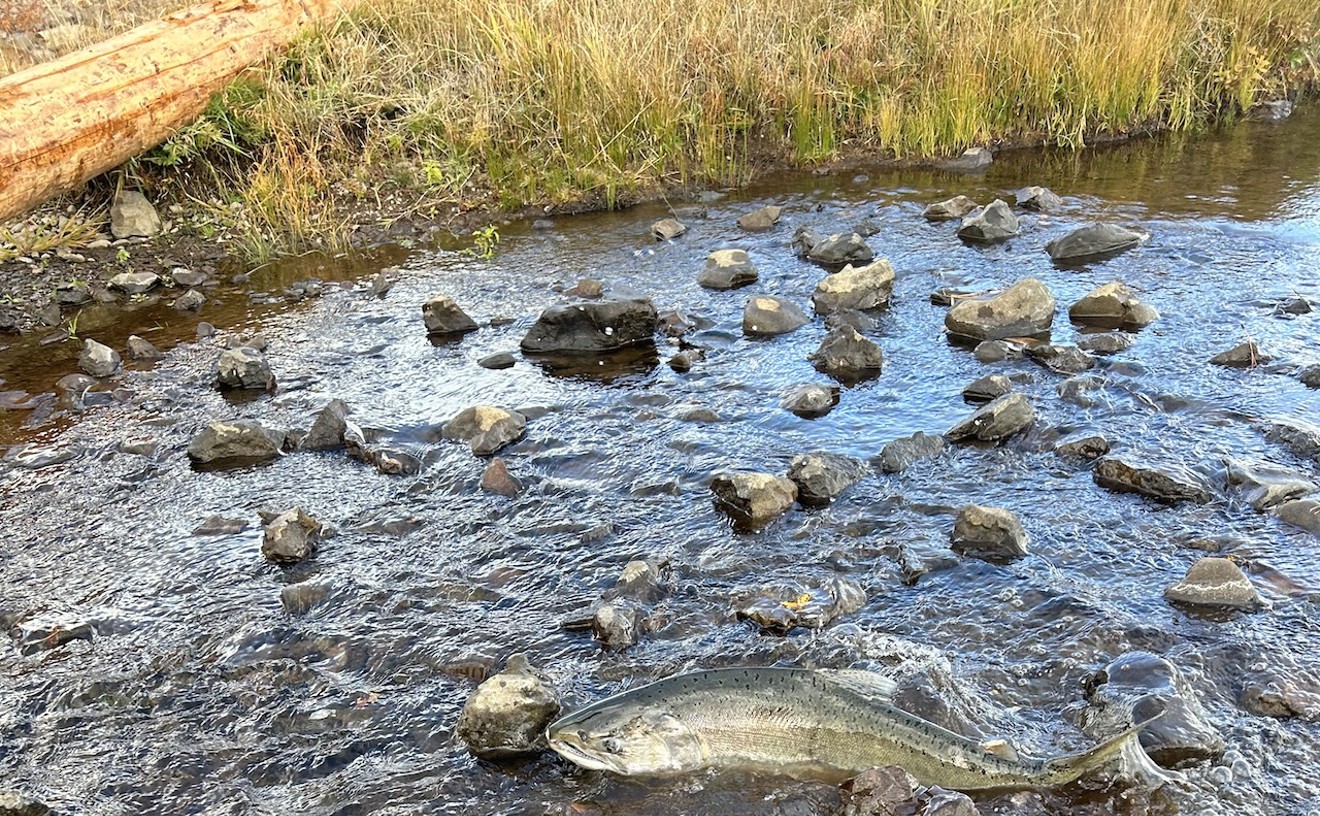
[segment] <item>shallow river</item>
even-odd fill
[[[663,207],[555,220],[548,230],[508,224],[492,259],[438,249],[387,248],[357,260],[307,259],[257,271],[245,286],[216,288],[200,316],[221,328],[218,338],[196,341],[193,324],[162,305],[87,313],[77,331],[119,347],[135,331],[173,350],[155,366],[138,364],[73,405],[52,384],[75,368],[76,343],[16,342],[0,355],[0,388],[34,394],[28,409],[0,413],[0,612],[16,639],[0,647],[0,788],[18,789],[66,813],[813,813],[828,806],[830,790],[787,780],[704,775],[646,783],[578,770],[549,754],[501,765],[474,761],[452,735],[458,712],[478,681],[521,651],[554,680],[567,707],[686,668],[741,664],[887,668],[921,661],[948,687],[937,690],[981,729],[1044,757],[1092,744],[1077,728],[1087,677],[1127,650],[1151,651],[1176,665],[1229,753],[1191,766],[1182,790],[1150,800],[1085,789],[1046,798],[1051,812],[1320,813],[1320,726],[1312,719],[1259,717],[1238,702],[1245,683],[1264,672],[1320,694],[1320,541],[1252,508],[1224,486],[1224,459],[1271,462],[1320,477],[1317,464],[1264,437],[1253,420],[1273,414],[1320,420],[1320,395],[1289,375],[1293,366],[1320,361],[1319,313],[1279,318],[1271,305],[1294,294],[1320,302],[1320,110],[1276,126],[1246,124],[1190,140],[1150,141],[1077,153],[1005,153],[983,177],[924,170],[786,176],[680,211],[689,233],[666,243],[648,235]],[[1104,384],[1087,407],[1059,399],[1059,376],[1026,360],[985,365],[945,338],[935,288],[995,289],[1030,275],[1045,281],[1059,303],[1054,342],[1079,339],[1062,310],[1099,284],[1122,278],[1163,314],[1128,351],[1100,360]],[[805,306],[824,270],[796,257],[789,245],[795,227],[846,230],[868,218],[880,226],[868,243],[898,271],[893,301],[869,333],[886,353],[882,376],[846,389],[827,417],[804,420],[778,407],[788,385],[829,381],[805,361],[826,331],[821,320],[769,341],[743,338],[740,314],[749,294],[776,294]],[[887,441],[919,431],[941,433],[972,412],[959,393],[974,378],[1016,373],[1039,414],[1032,430],[1000,447],[956,446],[895,476],[873,471],[823,510],[796,508],[758,533],[739,532],[711,502],[710,476],[723,470],[785,471],[794,454],[822,450],[871,459]],[[707,356],[684,374],[665,365],[673,346],[626,366],[558,370],[521,358],[511,370],[484,370],[475,361],[516,347],[536,316],[583,276],[701,320],[690,338]],[[390,477],[341,453],[292,453],[265,467],[196,472],[183,449],[206,420],[247,416],[279,428],[304,428],[329,399],[342,398],[371,437],[421,458],[420,474]],[[1142,452],[1195,469],[1216,488],[1212,503],[1170,506],[1097,488],[1086,465],[1050,452],[1060,434],[1088,429],[1106,434],[1117,452]],[[1061,213],[1024,216],[1021,236],[995,247],[970,246],[919,215],[925,204],[964,192],[983,203],[1025,184],[1045,184],[1066,199]],[[610,653],[574,627],[632,558],[668,560],[672,581],[637,646]],[[527,490],[512,500],[477,489],[484,462],[459,443],[435,441],[437,426],[474,403],[528,411],[526,438],[500,453]],[[866,605],[822,629],[765,635],[735,617],[735,605],[762,590],[808,591],[843,576],[862,587]],[[1240,562],[1270,607],[1259,612],[1206,615],[1170,605],[1162,595],[1203,552],[1187,544],[1209,537]],[[951,554],[947,545],[956,509],[971,502],[1017,511],[1030,537],[1030,555],[1004,564]],[[280,384],[276,395],[234,402],[210,386],[220,340],[260,331]],[[1091,219],[1141,225],[1153,237],[1134,251],[1078,270],[1053,267],[1042,245]],[[336,528],[313,559],[287,569],[262,560],[259,509],[296,505]],[[711,293],[695,283],[707,252],[745,247],[762,276],[750,289]],[[456,343],[432,345],[421,326],[420,303],[435,293],[452,295],[483,327]],[[1252,337],[1275,363],[1248,370],[1210,366],[1207,358]],[[36,630],[90,624],[94,637],[23,655],[23,639]],[[299,616],[282,608],[281,587],[310,579],[328,587],[323,599]],[[787,208],[775,230],[751,235],[735,227],[736,216],[767,203]],[[192,532],[213,514],[247,522],[239,533],[197,536]],[[308,277],[326,282],[321,296],[294,305],[281,293]],[[381,267],[398,266],[398,283],[381,299],[367,285]],[[1011,801],[982,799],[983,809],[1005,811]]]

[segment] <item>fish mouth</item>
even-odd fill
[[[591,770],[607,771],[626,775],[626,769],[612,758],[588,751],[576,743],[572,739],[547,733],[547,742],[550,748],[569,761],[581,767]]]

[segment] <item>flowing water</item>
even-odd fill
[[[159,364],[141,364],[79,399],[55,395],[52,383],[75,368],[76,343],[16,342],[2,354],[0,378],[20,409],[0,414],[0,609],[16,639],[0,649],[0,786],[24,791],[64,813],[812,813],[830,791],[788,780],[704,775],[646,782],[578,770],[547,754],[501,765],[475,761],[452,735],[457,714],[478,680],[521,651],[554,680],[567,707],[690,667],[743,664],[885,667],[913,654],[942,667],[983,733],[1005,735],[1030,754],[1051,755],[1091,744],[1077,727],[1086,678],[1126,650],[1154,651],[1178,666],[1229,749],[1224,759],[1192,766],[1185,788],[1149,806],[1166,813],[1320,813],[1320,724],[1254,715],[1238,704],[1245,682],[1271,671],[1305,695],[1320,689],[1320,556],[1314,536],[1253,510],[1222,484],[1224,458],[1270,461],[1318,477],[1317,464],[1262,436],[1254,417],[1320,417],[1320,395],[1289,375],[1292,366],[1320,360],[1316,312],[1283,320],[1271,304],[1295,294],[1320,301],[1320,112],[1304,111],[1280,126],[1245,124],[1193,139],[1148,141],[1075,153],[1030,151],[1004,155],[980,178],[926,170],[786,176],[707,202],[680,239],[655,243],[648,234],[663,207],[559,219],[548,230],[507,224],[495,257],[395,246],[355,260],[307,259],[257,271],[245,286],[216,288],[202,314],[222,335],[198,342],[191,324],[161,305],[87,312],[77,331],[119,346],[134,331],[174,349]],[[940,286],[991,290],[1031,275],[1046,281],[1062,309],[1099,284],[1122,278],[1163,314],[1127,351],[1101,361],[1102,386],[1086,408],[1058,398],[1060,376],[1025,361],[985,365],[941,334],[944,311],[927,297]],[[822,320],[768,341],[742,337],[741,310],[749,294],[772,293],[804,305],[824,271],[796,257],[788,245],[796,226],[846,230],[868,218],[880,227],[868,242],[898,270],[893,302],[869,333],[886,352],[882,376],[845,389],[826,417],[802,420],[777,405],[786,386],[825,379],[805,359],[825,334]],[[957,446],[896,476],[872,472],[824,509],[795,508],[760,532],[740,532],[712,503],[709,478],[723,470],[785,471],[793,455],[816,450],[872,458],[887,441],[919,431],[939,434],[970,413],[960,389],[990,372],[1018,374],[1039,415],[1032,431],[1000,447]],[[561,367],[522,358],[511,370],[487,371],[475,361],[516,346],[537,315],[582,276],[602,279],[613,296],[643,295],[700,321],[690,338],[707,356],[686,374],[665,366],[671,345],[622,365]],[[304,428],[330,398],[343,398],[371,437],[422,459],[420,474],[392,477],[339,453],[291,453],[266,466],[198,473],[183,450],[206,420],[247,416],[279,428]],[[1213,503],[1170,507],[1097,488],[1086,466],[1050,452],[1058,435],[1083,428],[1105,433],[1116,449],[1185,464],[1218,487]],[[1066,198],[1062,213],[1025,216],[1020,237],[993,247],[969,246],[919,215],[924,204],[963,192],[983,202],[1026,184],[1044,184]],[[672,581],[636,647],[610,653],[574,627],[633,558],[668,560]],[[821,630],[766,636],[735,617],[734,604],[764,590],[810,590],[843,576],[864,588],[867,604]],[[516,407],[530,416],[526,437],[501,453],[526,491],[510,500],[477,489],[484,463],[460,444],[436,441],[435,427],[474,403]],[[1259,612],[1207,616],[1168,604],[1161,595],[1203,553],[1186,545],[1213,537],[1243,565],[1271,607]],[[948,552],[954,513],[968,502],[1018,512],[1032,541],[1030,555],[1001,565]],[[275,395],[234,402],[210,386],[219,340],[260,331],[281,385]],[[1141,224],[1153,237],[1138,249],[1086,268],[1054,268],[1042,245],[1090,219]],[[262,560],[259,509],[299,505],[336,529],[314,558],[293,568]],[[706,253],[721,247],[747,248],[762,278],[749,289],[710,293],[695,284]],[[437,292],[453,296],[483,327],[456,342],[432,345],[421,326],[420,303]],[[1207,358],[1252,337],[1276,362],[1249,371],[1208,365]],[[32,631],[90,623],[94,638],[22,654]],[[1049,800],[1053,812],[1147,807],[1084,791]],[[301,616],[281,607],[281,588],[301,580],[323,584],[325,596]],[[784,221],[769,233],[741,233],[735,217],[764,203],[785,206]],[[308,277],[325,282],[321,296],[293,304],[282,292]],[[212,514],[247,522],[238,533],[194,535]],[[368,291],[371,275],[398,265],[398,283],[381,299]],[[1053,339],[1073,343],[1080,332],[1059,316]]]

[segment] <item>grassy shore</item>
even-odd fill
[[[245,75],[216,100],[205,118],[129,168],[144,179],[211,201],[218,188],[225,212],[239,212],[244,251],[256,259],[313,246],[341,247],[364,218],[441,217],[457,209],[591,201],[606,206],[670,185],[739,183],[758,166],[802,165],[863,153],[879,158],[930,157],[1003,140],[1082,146],[1092,138],[1148,129],[1188,129],[1242,111],[1263,98],[1296,94],[1320,79],[1320,2],[1294,0],[731,0],[717,4],[652,0],[368,0],[333,28],[302,39],[284,58]]]

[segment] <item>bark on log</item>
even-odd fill
[[[0,78],[0,220],[11,218],[58,194],[71,189],[157,145],[201,114],[211,99],[235,75],[288,45],[301,30],[346,8],[352,0],[211,0],[53,61]]]

